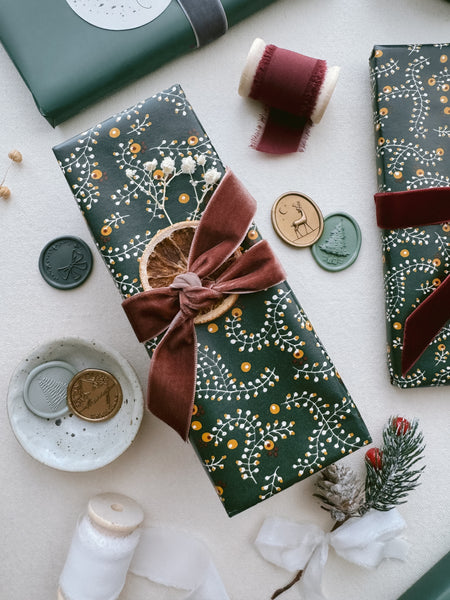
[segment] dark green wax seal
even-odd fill
[[[87,278],[91,272],[93,261],[91,252],[85,241],[73,236],[64,236],[51,241],[42,249],[39,259],[39,267],[41,274],[46,281],[52,286],[59,289],[72,289],[82,284]]]
[[[358,224],[352,216],[342,212],[329,214],[324,220],[324,229],[322,234],[318,241],[311,248],[312,254],[319,265],[323,268],[330,271],[340,271],[350,266],[356,259],[359,253],[361,242],[361,232]]]

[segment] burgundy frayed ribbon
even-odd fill
[[[251,146],[259,151],[276,154],[292,153],[304,149],[309,130],[312,124],[311,119],[327,70],[326,62],[272,45],[267,45],[257,68],[249,96],[267,105],[267,115],[263,117],[259,130],[253,139]]]
[[[125,300],[122,305],[141,343],[167,331],[152,356],[149,375],[147,403],[150,411],[178,432],[185,441],[188,437],[194,399],[197,362],[197,344],[194,320],[199,311],[207,308],[228,294],[243,294],[264,290],[285,280],[285,273],[266,241],[261,241],[237,257],[227,269],[215,280],[211,280],[211,276],[239,247],[251,224],[256,210],[256,202],[229,169],[211,198],[196,230],[188,258],[187,273],[177,276],[171,286],[142,292]]]
[[[379,193],[375,195],[377,223],[380,228],[387,229],[405,228],[444,223],[450,220],[450,188],[444,187],[407,191]],[[435,337],[450,318],[450,273],[435,290],[409,315],[405,321],[401,367],[403,377],[411,369]]]

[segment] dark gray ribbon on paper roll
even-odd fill
[[[227,18],[221,0],[177,0],[180,6],[186,15],[191,25],[197,41],[197,47],[201,47],[214,40],[226,33],[228,26]]]

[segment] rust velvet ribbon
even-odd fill
[[[267,107],[267,117],[263,119],[258,131],[252,141],[251,147],[263,152],[278,154],[292,153],[303,149],[312,123],[310,119],[316,105],[317,99],[324,80],[327,68],[325,61],[313,58],[272,45],[267,45],[257,68],[249,96],[264,103]]]
[[[188,437],[194,399],[197,362],[197,346],[194,319],[200,310],[207,308],[227,294],[243,294],[264,290],[285,280],[285,273],[266,241],[261,241],[237,257],[232,264],[214,281],[210,277],[239,247],[251,224],[256,210],[256,202],[229,169],[208,203],[195,233],[188,259],[187,273],[177,276],[170,286],[142,292],[125,300],[122,305],[141,343],[165,332],[152,357],[149,376],[147,402],[151,412],[175,429],[185,441]]]
[[[422,226],[443,223],[450,221],[450,188],[444,187],[406,191],[381,193],[375,194],[377,221],[379,227],[385,229],[391,229]],[[405,322],[402,357],[402,373],[403,377],[411,369],[435,337],[450,318],[450,273],[445,279],[407,318]]]

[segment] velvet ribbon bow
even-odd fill
[[[285,273],[266,241],[261,241],[239,256],[214,281],[210,277],[239,247],[251,224],[256,210],[256,202],[229,169],[211,198],[195,232],[188,259],[187,272],[176,277],[170,286],[142,292],[124,300],[123,307],[138,338],[142,342],[166,332],[153,354],[150,367],[147,402],[150,411],[178,432],[185,441],[188,436],[194,400],[197,361],[197,343],[194,322],[194,318],[201,310],[206,309],[228,294],[240,294],[261,291],[285,280]]]
[[[450,221],[450,187],[406,191],[379,193],[375,195],[377,218],[378,226],[385,229],[391,229],[422,226],[443,223]],[[435,337],[450,318],[450,274],[447,274],[445,280],[424,300],[413,311],[407,318],[405,322],[402,356],[402,373],[403,377],[411,369]]]

